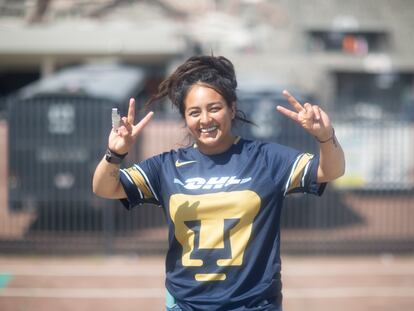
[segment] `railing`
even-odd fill
[[[0,252],[49,253],[81,253],[85,252],[126,253],[139,253],[144,254],[164,252],[167,246],[167,229],[162,208],[150,205],[128,211],[117,201],[100,199],[92,194],[91,183],[92,175],[97,163],[103,156],[110,127],[110,102],[79,99],[64,102],[60,99],[47,99],[14,103],[14,109],[9,109],[7,118],[0,122]],[[412,223],[414,216],[414,167],[413,152],[414,124],[380,121],[372,126],[336,121],[336,132],[347,156],[347,174],[337,182],[329,184],[324,195],[320,198],[302,195],[293,195],[287,198],[282,215],[282,251],[293,253],[313,253],[410,252],[414,251],[414,227]],[[151,121],[138,140],[136,150],[129,155],[127,165],[160,152],[185,145],[185,132],[182,121],[164,119],[156,119]],[[286,137],[287,142],[299,139]]]

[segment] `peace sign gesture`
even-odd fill
[[[292,111],[281,106],[277,106],[276,108],[279,112],[288,117],[294,121],[298,123],[307,131],[312,135],[316,137],[320,141],[324,141],[330,138],[332,134],[332,126],[329,118],[327,114],[317,105],[312,105],[308,103],[301,105],[295,97],[290,94],[287,90],[283,90],[283,94],[296,111]]]
[[[109,149],[119,154],[124,154],[128,152],[135,141],[138,135],[151,119],[154,113],[152,111],[147,114],[138,124],[134,124],[135,116],[135,99],[131,98],[129,102],[128,117],[122,117],[122,125],[116,130],[112,129],[108,140],[108,145]]]

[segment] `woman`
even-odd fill
[[[152,202],[162,206],[165,212],[169,230],[169,247],[166,264],[167,310],[282,310],[280,246],[280,214],[284,197],[291,192],[304,192],[321,195],[326,183],[342,175],[345,167],[344,154],[336,139],[329,117],[320,107],[306,103],[302,106],[291,94],[284,90],[285,95],[295,111],[278,106],[277,110],[299,124],[320,142],[320,156],[305,154],[278,144],[247,140],[233,135],[232,126],[236,120],[249,123],[237,109],[236,78],[232,63],[224,57],[198,56],[189,59],[161,84],[158,93],[149,101],[150,105],[155,101],[167,96],[179,110],[194,141],[194,145],[155,156],[126,169],[120,169],[120,163],[154,113],[150,112],[135,125],[135,101],[130,99],[128,116],[122,118],[123,125],[109,134],[107,155],[97,166],[93,180],[93,191],[104,198],[121,199],[128,209],[146,202]]]

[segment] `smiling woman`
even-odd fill
[[[234,103],[230,108],[224,98],[216,91],[212,88],[201,84],[195,84],[189,91],[185,100],[185,118],[186,124],[192,136],[195,140],[201,152],[205,154],[218,154],[223,152],[229,148],[233,143],[235,139],[231,131],[232,125],[232,121],[235,116],[235,107]]]
[[[250,123],[237,108],[237,83],[232,63],[224,57],[197,56],[189,59],[159,86],[158,92],[148,101],[148,108],[156,101],[166,97],[178,108],[195,143],[191,146],[163,153],[140,162],[129,168],[120,169],[120,164],[134,143],[140,132],[151,119],[153,112],[149,112],[141,121],[135,124],[135,101],[131,98],[127,117],[123,117],[120,127],[112,130],[109,136],[107,154],[97,166],[93,180],[93,189],[96,194],[107,198],[120,199],[126,208],[130,209],[146,202],[155,203],[163,208],[169,228],[169,248],[166,261],[167,310],[282,310],[280,243],[280,215],[284,198],[289,193],[302,192],[320,195],[324,192],[325,183],[342,175],[345,165],[343,152],[337,140],[329,117],[320,107],[307,103],[303,105],[285,90],[283,94],[295,110],[278,106],[274,109],[299,124],[320,143],[320,156],[304,153],[278,144],[247,140],[232,134],[233,122],[240,121]]]

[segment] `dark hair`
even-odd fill
[[[152,96],[147,103],[147,107],[151,105],[155,102],[168,96],[173,106],[177,108],[184,119],[185,106],[184,102],[190,88],[197,83],[203,84],[212,88],[224,98],[228,106],[232,108],[232,104],[237,102],[237,97],[236,93],[237,83],[234,67],[230,60],[222,56],[192,56],[181,65],[166,79],[158,86],[158,93]],[[254,124],[247,119],[242,111],[236,109],[236,114],[235,119],[244,122]]]

